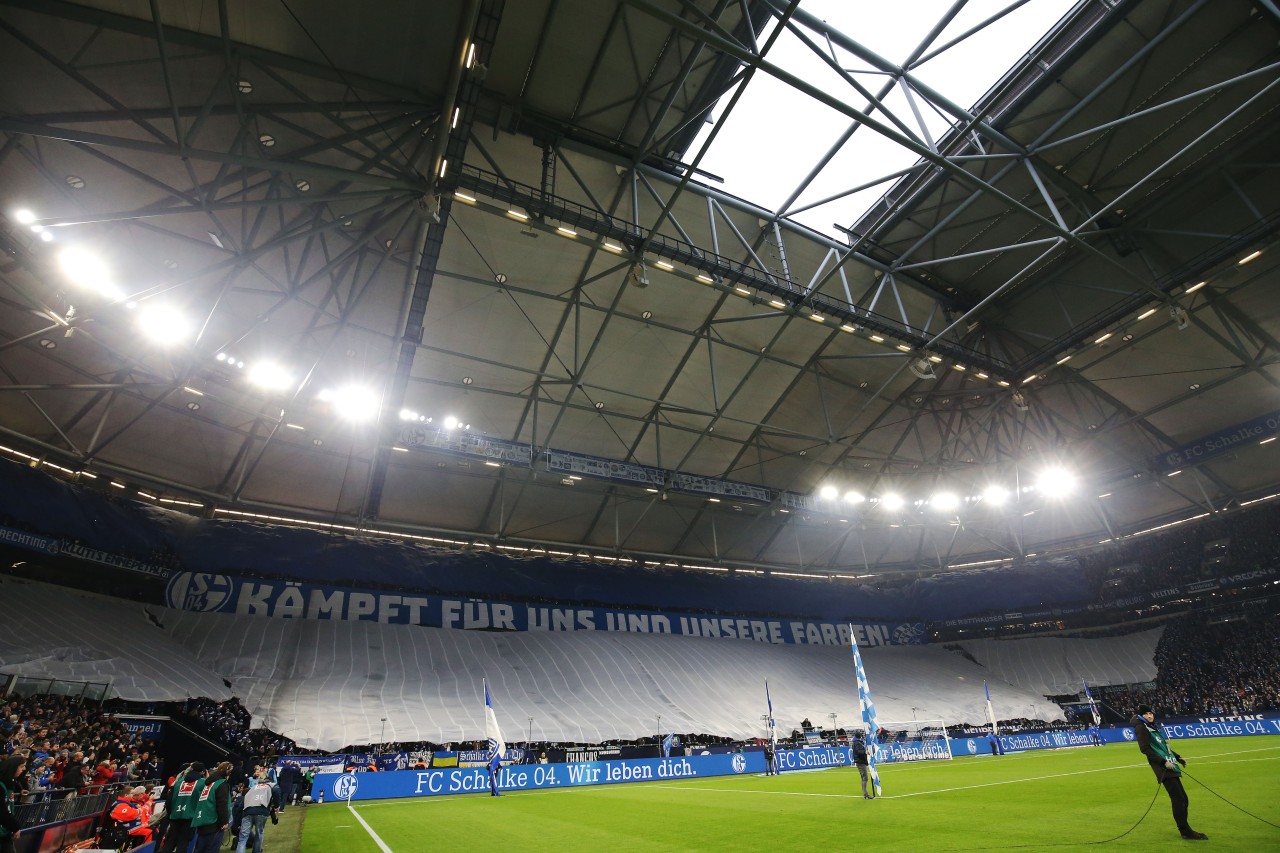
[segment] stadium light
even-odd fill
[[[900,510],[905,504],[904,498],[894,493],[890,493],[883,496],[880,501],[881,507],[887,510],[892,511]]]
[[[93,253],[78,247],[67,247],[58,254],[58,263],[67,279],[77,286],[97,293],[110,299],[118,300],[123,298],[123,292],[113,283],[111,271],[103,259]]]
[[[833,485],[825,485],[820,488],[819,495],[823,500],[833,500],[837,498],[839,494],[837,487]]]
[[[1074,492],[1077,482],[1075,475],[1060,467],[1054,467],[1043,470],[1035,481],[1037,490],[1049,497],[1064,497]]]
[[[991,485],[986,488],[982,494],[983,502],[995,506],[1001,506],[1006,502],[1009,496],[1009,491],[998,485]]]
[[[148,303],[138,315],[137,325],[144,336],[154,343],[164,346],[180,344],[190,339],[193,329],[191,322],[182,312],[170,305]]]
[[[253,384],[267,390],[285,390],[293,385],[293,375],[283,367],[276,363],[268,361],[254,363],[250,368],[247,379]]]
[[[13,215],[14,220],[19,224],[24,225],[29,225],[35,222],[37,217],[31,210],[23,208],[15,211]]]
[[[335,414],[348,421],[357,422],[372,420],[378,413],[380,402],[376,393],[362,386],[350,385],[320,393],[320,399],[329,402]]]
[[[958,496],[951,492],[941,492],[933,494],[929,500],[929,505],[932,509],[945,512],[954,510],[958,507],[960,502]]]
[[[851,490],[844,493],[844,501],[849,504],[857,504],[865,502],[866,498],[861,493]]]

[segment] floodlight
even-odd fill
[[[251,383],[267,390],[286,390],[293,385],[293,377],[291,373],[281,366],[273,362],[265,361],[252,363],[249,370],[248,378]]]
[[[459,426],[459,422],[457,418],[453,416],[449,416],[444,419],[443,424],[444,429],[449,430],[453,430]]]
[[[991,485],[986,488],[982,495],[983,501],[994,506],[1002,506],[1009,497],[1009,492],[1004,488],[998,485]]]
[[[1070,494],[1075,490],[1076,478],[1072,473],[1062,468],[1055,467],[1043,470],[1036,481],[1036,487],[1042,493],[1050,497],[1062,497]]]
[[[374,391],[361,386],[351,385],[329,391],[323,394],[321,398],[329,401],[334,412],[343,419],[355,422],[372,420],[378,413],[380,402],[378,396]]]
[[[931,496],[929,502],[930,508],[940,511],[951,511],[955,509],[959,506],[960,500],[956,494],[949,492],[939,492]]]
[[[138,315],[138,326],[143,335],[150,341],[165,346],[183,343],[191,337],[193,331],[191,322],[182,312],[170,305],[147,303]]]
[[[839,493],[838,489],[833,485],[825,485],[820,490],[819,494],[822,499],[827,500],[833,500],[838,497]]]
[[[905,504],[904,498],[894,493],[890,493],[883,496],[880,501],[881,507],[887,510],[894,511],[901,509]]]
[[[14,220],[19,224],[24,225],[29,225],[37,220],[37,216],[31,210],[23,208],[15,211],[13,215]]]
[[[858,492],[850,490],[844,494],[844,501],[849,504],[856,504],[864,502],[867,498]]]
[[[77,247],[68,247],[59,253],[58,262],[63,272],[72,283],[80,287],[94,291],[110,299],[121,299],[123,295],[113,282],[111,272],[103,259],[93,253]]]

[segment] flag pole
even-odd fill
[[[859,704],[862,717],[867,727],[867,746],[868,768],[877,798],[883,794],[880,779],[876,765],[877,760],[879,724],[867,678],[851,622],[849,630],[858,688]]]
[[[997,726],[990,695],[987,680],[984,678],[984,690],[986,701],[986,707],[991,729],[991,733],[994,735],[998,734]]]

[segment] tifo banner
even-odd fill
[[[762,752],[675,758],[507,766],[499,770],[497,784],[502,791],[569,787],[756,773],[764,772],[764,761]],[[313,782],[316,788],[325,791],[325,802],[410,797],[425,797],[450,794],[489,792],[487,768],[470,767],[382,773],[318,774]],[[840,749],[811,752],[845,752]]]
[[[6,544],[45,554],[89,561],[113,567],[163,578],[169,574],[169,569],[84,546],[69,540],[58,539],[7,527],[0,526],[0,543]]]
[[[369,621],[468,630],[540,631],[604,631],[739,639],[776,644],[850,646],[851,636],[862,646],[923,644],[927,639],[923,623],[836,623],[584,607],[536,605],[496,600],[393,593],[286,581],[247,579],[229,575],[181,571],[172,575],[166,592],[169,607],[191,611],[322,620]]]

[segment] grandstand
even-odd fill
[[[1259,0],[980,0],[863,5],[801,0],[478,0],[383,4],[0,1],[0,679],[4,749],[66,766],[77,749],[91,775],[107,757],[118,777],[60,789],[46,767],[24,815],[33,851],[87,832],[94,803],[55,806],[71,788],[105,798],[162,752],[163,761],[312,762],[330,799],[396,798],[399,770],[480,791],[489,750],[504,742],[508,790],[646,779],[644,773],[754,775],[774,739],[784,771],[849,768],[855,731],[884,765],[955,755],[955,777],[978,779],[971,757],[1125,741],[1138,703],[1198,736],[1264,735],[1280,722],[1280,310],[1278,262],[1280,14]],[[812,781],[794,791],[828,797],[841,783]],[[375,781],[327,770],[392,769]],[[1108,725],[1091,740],[1092,703]]]

